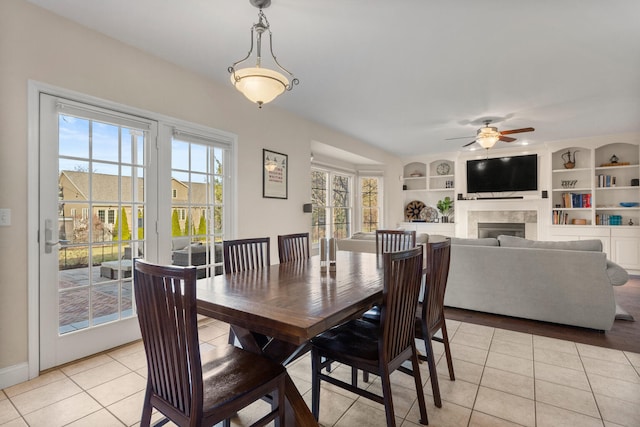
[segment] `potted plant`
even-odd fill
[[[453,211],[453,201],[448,195],[443,199],[438,201],[436,206],[442,217],[441,221],[447,223],[445,222],[449,222],[449,217]]]

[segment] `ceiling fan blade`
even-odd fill
[[[499,132],[503,135],[505,135],[517,133],[530,132],[534,131],[535,129],[531,127],[527,127],[529,128],[523,128],[511,130],[503,131]]]
[[[498,139],[501,141],[506,142],[511,142],[516,141],[516,138],[506,137],[507,136],[502,136]]]
[[[469,143],[462,146],[462,147],[466,147],[471,145],[477,142],[475,140],[470,142]]]
[[[472,138],[475,136],[467,136],[469,137],[464,137],[448,138],[444,140],[449,140],[466,139]]]

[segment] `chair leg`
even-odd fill
[[[312,414],[317,422],[319,419],[320,389],[320,373],[321,369],[320,357],[317,351],[313,347],[311,353],[312,373]]]
[[[152,407],[150,402],[151,392],[151,386],[148,381],[145,394],[142,412],[140,426],[143,427],[149,427],[151,419],[152,411]]]
[[[285,387],[285,381],[283,380],[278,388],[274,394],[274,400],[273,398],[274,404],[273,402],[271,407],[275,409],[274,402],[277,406],[278,412],[278,416],[275,420],[275,427],[284,427],[285,423],[285,395],[284,391]]]
[[[442,331],[443,341],[449,374],[451,380],[453,381],[455,380],[455,376],[453,367],[451,354],[449,342],[448,335],[445,322],[443,322]]]
[[[387,423],[387,427],[396,427],[395,418],[393,404],[392,394],[390,382],[390,375],[389,371],[385,368],[381,373],[381,379],[384,403]]]
[[[421,418],[420,421],[421,424],[428,425],[428,419],[425,400],[424,395],[424,391],[422,385],[421,375],[419,367],[419,361],[417,353],[417,350],[414,345],[411,361],[412,363],[413,374],[415,383]]]
[[[441,397],[440,393],[435,361],[431,340],[423,329],[423,338],[427,354],[426,356],[429,369],[430,376],[434,400],[435,406],[439,408],[442,407]]]

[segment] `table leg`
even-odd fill
[[[250,331],[246,329],[232,325],[231,327],[238,340],[244,349],[264,356],[279,363],[284,363],[299,347],[289,343],[273,340],[264,348],[260,346],[256,340],[256,336]],[[290,376],[286,374],[285,391],[287,418],[287,425],[292,425],[304,427],[311,426],[318,426],[318,423],[313,416],[310,410]]]

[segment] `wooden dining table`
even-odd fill
[[[215,276],[197,280],[197,305],[198,313],[230,324],[237,338],[244,349],[260,354],[285,365],[296,357],[314,336],[361,314],[382,299],[383,279],[382,259],[374,254],[345,251],[337,251],[336,271],[321,272],[320,260],[318,256],[303,260],[273,265],[267,268]],[[289,412],[293,413],[296,425],[303,426],[318,425],[291,378],[287,375],[286,396]]]

